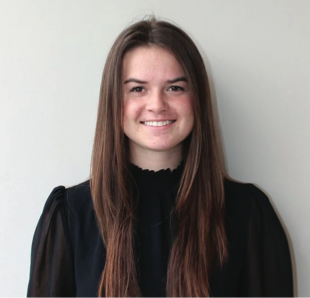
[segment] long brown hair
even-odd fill
[[[128,140],[121,128],[123,110],[122,93],[122,60],[126,52],[134,47],[154,45],[167,49],[173,53],[184,69],[190,87],[193,92],[193,105],[195,121],[193,130],[185,142],[184,170],[181,179],[174,212],[178,225],[168,264],[166,295],[171,296],[209,296],[209,278],[212,267],[223,263],[227,254],[226,235],[224,225],[224,201],[223,174],[207,75],[203,60],[196,46],[186,33],[172,24],[152,18],[141,21],[130,26],[121,33],[114,43],[107,58],[103,73],[91,167],[91,191],[98,223],[106,249],[106,261],[99,289],[97,295],[114,296],[141,296],[138,281],[135,259],[134,237],[135,207],[131,195],[133,182],[129,171]]]

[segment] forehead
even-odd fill
[[[143,79],[153,79],[159,76],[163,76],[168,78],[166,79],[171,79],[171,77],[184,76],[185,73],[181,65],[173,54],[167,49],[161,47],[155,46],[141,46],[130,50],[124,55],[122,67],[122,74],[124,78],[132,77],[136,77],[143,76]]]

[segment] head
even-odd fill
[[[184,143],[185,155],[192,146],[197,158],[200,154],[203,138],[209,136],[206,127],[212,125],[213,121],[208,80],[203,60],[196,46],[186,33],[174,25],[151,18],[150,20],[142,21],[135,24],[126,29],[119,35],[111,49],[106,62],[102,80],[100,103],[98,114],[98,121],[104,121],[100,124],[105,126],[112,133],[115,146],[120,145],[125,149],[123,153],[124,159],[128,161],[128,138],[123,134],[124,126],[124,106],[123,91],[124,87],[122,79],[124,58],[128,53],[132,53],[135,48],[145,49],[158,48],[168,52],[176,59],[184,71],[188,86],[191,91],[191,102],[194,120],[192,133]]]

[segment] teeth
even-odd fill
[[[166,121],[148,121],[144,122],[145,125],[154,126],[164,126],[172,123],[173,121],[168,120]]]

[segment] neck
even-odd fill
[[[139,150],[135,150],[130,145],[130,161],[135,165],[143,169],[153,170],[154,171],[158,171],[162,169],[168,169],[172,170],[177,168],[181,162],[182,158],[182,147],[178,147],[168,151],[163,152],[157,151]]]

